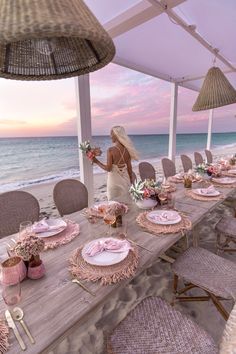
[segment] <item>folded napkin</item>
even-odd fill
[[[209,195],[214,193],[216,190],[214,186],[212,185],[207,188],[200,189],[200,191],[203,195],[204,194],[208,195],[209,193]]]
[[[174,213],[172,213],[162,212],[161,214],[157,215],[153,215],[152,214],[151,219],[158,221],[162,221],[163,222],[168,221],[172,221],[177,219],[178,218],[178,214]]]
[[[35,222],[32,227],[32,228],[35,233],[40,233],[48,231],[52,231],[61,229],[62,226],[56,225],[49,226],[46,219],[43,219],[38,222]]]
[[[183,174],[179,173],[173,176],[173,177],[177,179],[183,179]]]
[[[107,251],[117,253],[123,252],[129,250],[133,248],[127,240],[121,240],[109,239],[107,240],[94,242],[86,251],[85,253],[89,256],[93,257],[94,256],[105,251]]]

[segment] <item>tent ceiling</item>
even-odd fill
[[[179,25],[173,23],[161,7],[156,4],[159,0],[144,0],[140,1],[134,0],[99,0],[99,6],[97,0],[86,0],[87,4],[108,31],[119,22],[120,26],[118,32],[109,32],[113,35],[117,53],[114,62],[127,67],[170,81],[178,81],[182,86],[196,90],[200,89],[204,76],[212,65],[214,55],[186,30]],[[177,15],[188,25],[196,25],[196,32],[213,47],[220,50],[219,54],[225,58],[229,63],[236,67],[236,48],[235,44],[236,28],[235,14],[236,10],[236,0],[165,0],[172,12]],[[217,59],[216,63],[226,74],[232,85],[236,88],[236,73],[226,64]],[[119,31],[124,20],[125,32]],[[149,15],[141,9],[150,8]],[[127,26],[127,16],[131,19]],[[137,11],[142,14],[137,18]]]

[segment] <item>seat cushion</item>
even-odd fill
[[[204,289],[216,295],[229,299],[236,299],[236,264],[213,253],[205,249],[198,247],[191,247],[177,258],[177,259],[172,265],[173,272],[187,281]]]
[[[195,323],[187,316],[182,314],[171,306],[165,301],[158,297],[148,297],[133,309],[127,316],[116,328],[110,337],[108,343],[112,349],[110,353],[119,354],[162,354],[166,353],[171,354],[209,354],[218,353],[217,347],[210,335]]]

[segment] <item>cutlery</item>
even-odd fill
[[[133,244],[151,253],[153,252],[147,248],[146,247],[141,245],[135,241],[132,240],[127,238],[127,242],[128,241]]]
[[[26,350],[26,347],[23,341],[17,328],[13,319],[9,310],[6,310],[5,312],[5,316],[9,327],[13,329],[14,334],[17,339],[22,350]]]
[[[14,320],[19,321],[23,328],[25,332],[29,338],[32,344],[35,344],[35,341],[30,332],[27,326],[23,320],[24,314],[23,310],[21,308],[17,307],[16,306],[13,310],[13,316]]]
[[[96,294],[91,291],[85,286],[77,279],[73,279],[72,281],[73,283],[77,283],[79,285],[86,291],[93,296],[96,296]]]

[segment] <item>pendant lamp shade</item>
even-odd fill
[[[49,80],[65,78],[82,75],[100,69],[109,63],[113,58],[115,54],[115,48],[112,40],[108,34],[101,25],[82,0],[0,0],[0,77],[17,80]]]
[[[211,109],[231,104],[236,103],[236,91],[225,76],[221,70],[217,67],[213,67],[209,69],[209,70],[204,80],[202,87],[195,103],[192,109],[194,111],[208,110]]]

